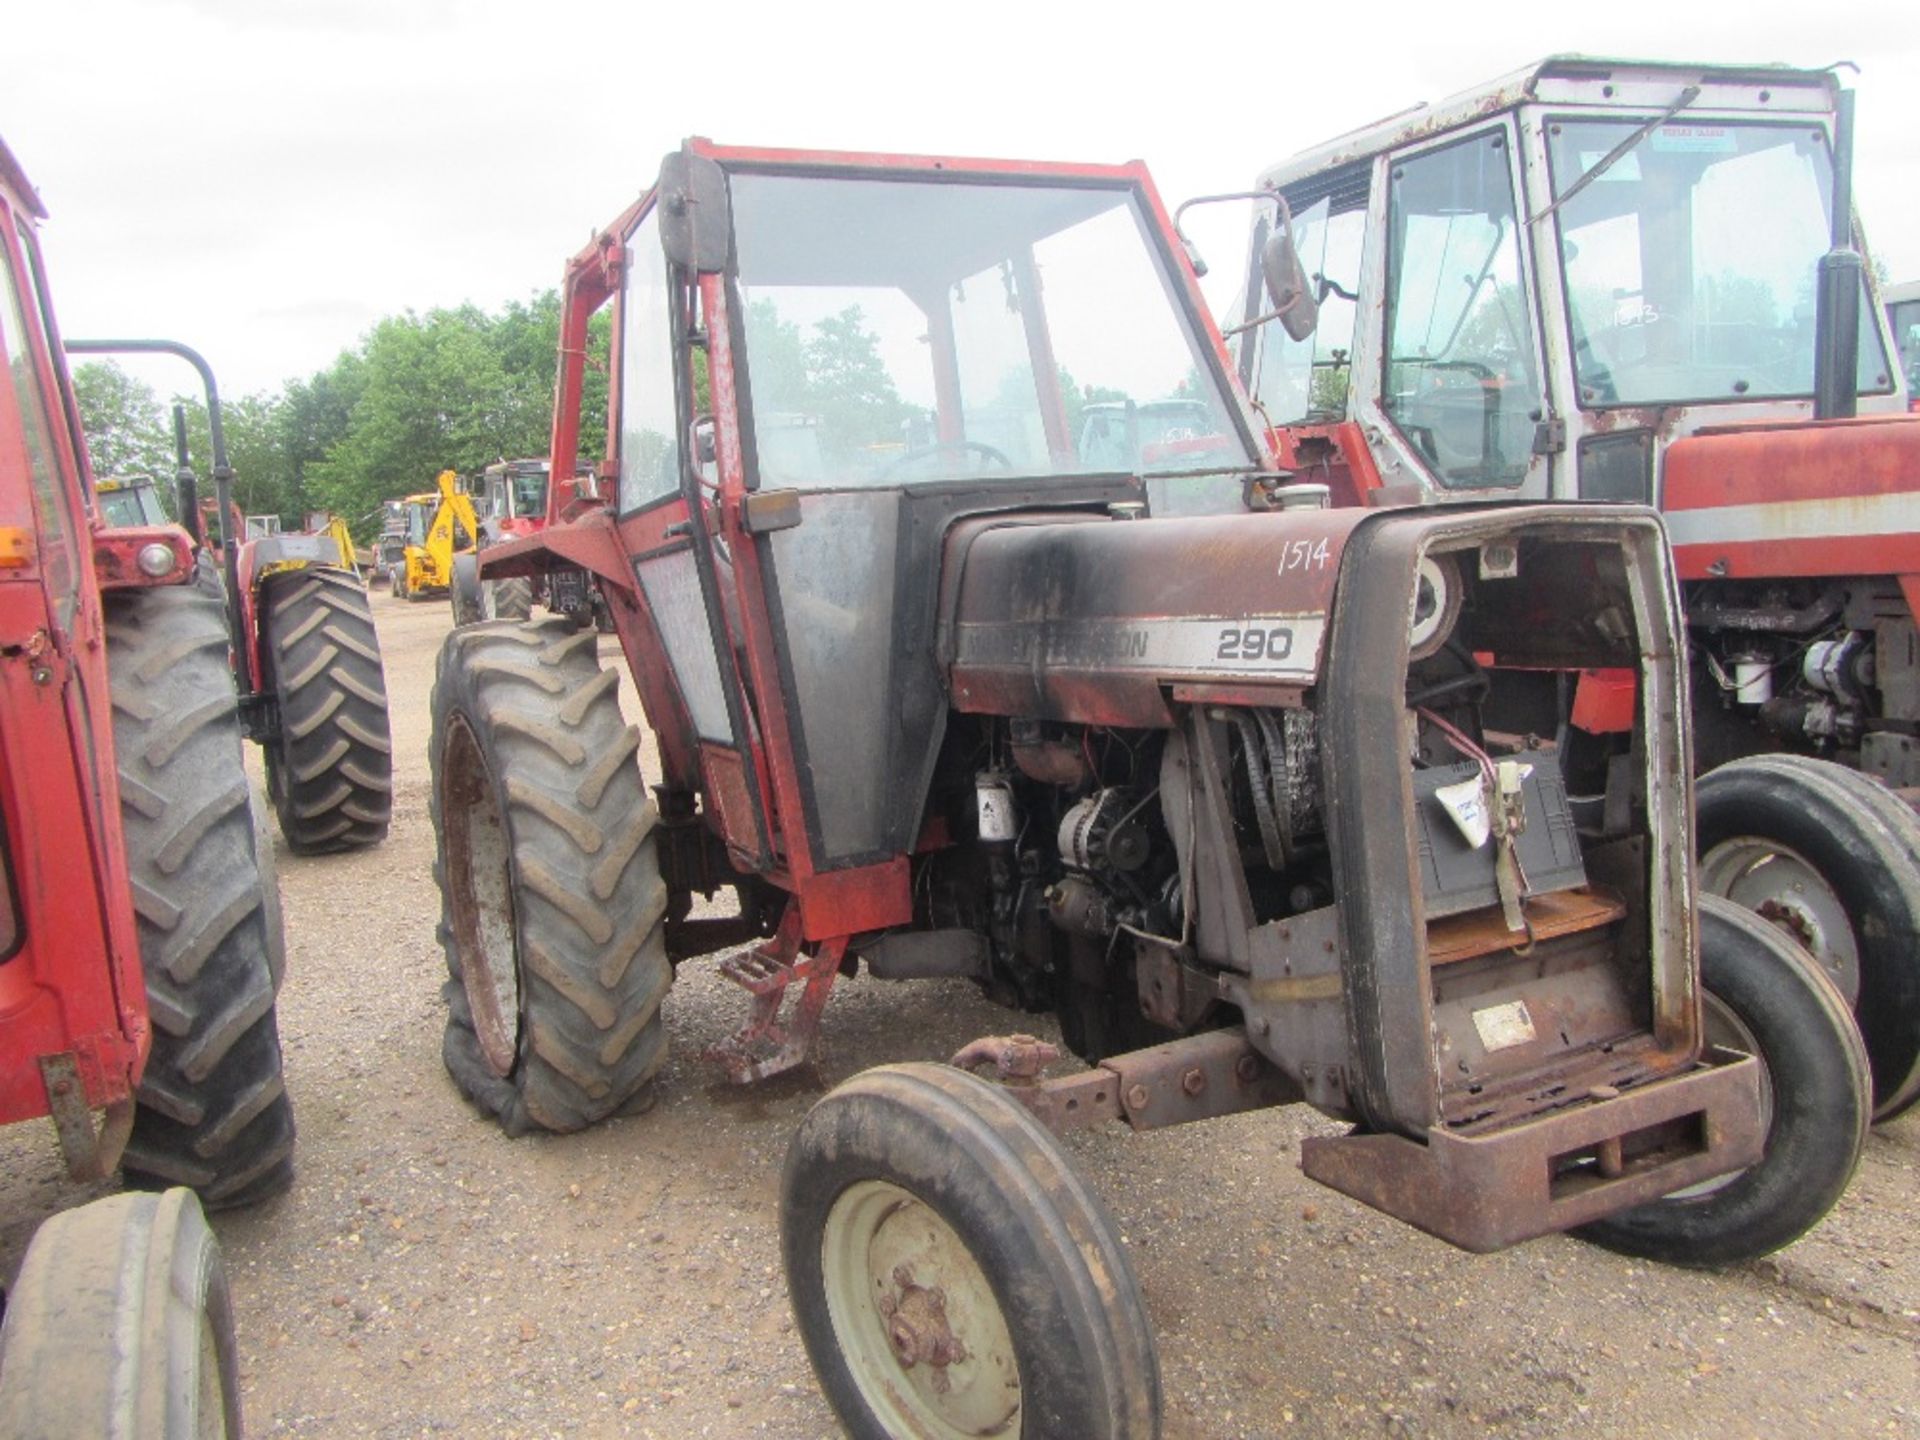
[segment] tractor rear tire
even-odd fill
[[[1708,1041],[1754,1054],[1763,1065],[1763,1110],[1768,1112],[1764,1155],[1749,1168],[1576,1229],[1575,1233],[1610,1250],[1676,1265],[1711,1268],[1757,1258],[1789,1244],[1817,1224],[1845,1191],[1864,1148],[1871,1107],[1867,1057],[1844,999],[1807,953],[1754,913],[1718,896],[1702,895],[1699,900],[1701,981]]]
[[[1865,1043],[1873,1075],[1875,1122],[1888,1120],[1920,1101],[1920,817],[1875,781],[1835,762],[1785,754],[1751,757],[1716,767],[1697,784],[1697,827],[1701,889],[1725,895],[1761,914],[1810,954],[1850,1002]]]
[[[491,582],[490,618],[525,621],[531,618],[533,605],[531,581],[524,577],[514,576]]]
[[[636,763],[640,731],[624,721],[616,698],[617,672],[600,668],[593,634],[577,635],[562,620],[527,624],[496,622],[459,628],[442,645],[432,700],[432,794],[443,910],[440,933],[449,968],[443,1061],[461,1092],[514,1136],[533,1129],[571,1132],[645,1103],[668,1046],[661,1005],[671,981],[663,924],[668,902],[653,835],[657,817]]]
[[[238,1440],[242,1433],[236,1343],[229,1290],[218,1244],[191,1192],[176,1187],[161,1194],[112,1195],[47,1219],[31,1241],[0,1326],[0,1432],[12,1440],[63,1440],[72,1435],[114,1440]]]
[[[454,625],[461,626],[476,623],[487,618],[484,588],[479,576],[477,552],[464,552],[454,556],[449,590]]]
[[[241,739],[224,608],[216,593],[197,584],[115,592],[107,595],[108,659],[122,819],[153,1037],[123,1164],[128,1184],[148,1188],[189,1184],[210,1210],[248,1204],[285,1189],[293,1176],[294,1120],[284,1085],[274,1003],[283,944],[269,858],[259,848]]]
[[[895,1437],[1008,1434],[1098,1440],[1147,1440],[1160,1434],[1162,1391],[1154,1341],[1143,1298],[1113,1221],[1046,1130],[1001,1088],[946,1065],[904,1064],[867,1070],[837,1088],[811,1109],[789,1146],[782,1182],[781,1245],[797,1325],[822,1389],[848,1433],[859,1440]]]
[[[267,578],[259,604],[265,684],[276,694],[280,736],[267,747],[268,787],[283,836],[293,854],[322,854],[366,847],[386,838],[392,807],[391,739],[379,641],[366,594],[346,573],[329,567],[311,567]]]

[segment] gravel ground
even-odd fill
[[[958,982],[895,986],[862,977],[835,991],[816,1068],[748,1091],[724,1086],[697,1053],[736,1025],[745,998],[700,961],[685,968],[667,1007],[674,1052],[653,1111],[575,1137],[510,1140],[461,1102],[440,1066],[440,957],[425,758],[432,663],[450,616],[445,602],[411,605],[376,592],[394,719],[398,787],[392,836],[371,853],[309,860],[278,856],[291,958],[279,1017],[300,1131],[299,1176],[291,1192],[253,1212],[217,1217],[237,1300],[248,1430],[259,1436],[830,1436],[838,1433],[791,1326],[777,1254],[777,1184],[787,1137],[818,1094],[869,1064],[946,1055],[972,1036],[1015,1028],[1010,1017]],[[1852,1191],[1816,1233],[1772,1259],[1715,1275],[1652,1267],[1558,1238],[1489,1258],[1464,1255],[1313,1185],[1297,1172],[1296,1143],[1324,1122],[1290,1110],[1144,1136],[1106,1130],[1074,1136],[1069,1149],[1116,1215],[1141,1277],[1161,1348],[1169,1436],[1743,1436],[1920,1434],[1920,1114],[1876,1131]],[[0,1273],[10,1278],[34,1223],[88,1193],[63,1181],[49,1126],[20,1126],[0,1140]]]

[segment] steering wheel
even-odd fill
[[[930,457],[945,453],[976,454],[981,461],[973,466],[971,473],[981,473],[990,462],[1008,470],[1014,469],[1011,459],[1003,452],[982,442],[966,440],[940,442],[911,449],[876,472],[876,478],[884,479],[909,466],[924,462]]]

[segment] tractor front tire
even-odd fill
[[[282,938],[269,858],[261,855],[244,761],[224,609],[216,593],[197,584],[115,592],[107,595],[108,660],[122,818],[153,1037],[123,1164],[129,1184],[150,1188],[188,1184],[211,1210],[251,1203],[284,1189],[291,1182],[295,1124],[284,1085],[274,1006]]]
[[[1726,896],[1767,919],[1808,953],[1848,1000],[1859,1025],[1873,1073],[1875,1122],[1887,1121],[1920,1101],[1920,817],[1873,779],[1833,762],[1785,754],[1752,757],[1720,765],[1697,784],[1697,829],[1701,889]]]
[[[624,721],[616,698],[617,672],[600,668],[593,634],[577,635],[562,620],[527,624],[496,622],[460,628],[449,635],[440,653],[432,702],[431,758],[437,870],[443,897],[441,937],[449,968],[443,1060],[461,1093],[515,1136],[532,1129],[571,1132],[644,1103],[667,1052],[661,1005],[672,978],[663,938],[667,898],[653,837],[657,816],[636,764],[640,732]]]
[[[15,1440],[61,1440],[72,1435],[114,1440],[239,1440],[241,1429],[237,1353],[230,1294],[218,1245],[191,1191],[175,1188],[161,1194],[113,1195],[47,1219],[31,1241],[0,1326],[0,1433]]]
[[[266,749],[269,789],[283,837],[295,854],[321,854],[371,846],[387,836],[392,806],[391,740],[380,648],[367,595],[346,572],[327,567],[310,567],[269,577],[263,585],[259,609],[266,683],[276,696],[280,735]]]
[[[849,1435],[864,1440],[901,1436],[1022,1435],[1098,1440],[1147,1440],[1160,1434],[1162,1391],[1156,1351],[1142,1295],[1112,1218],[1031,1113],[996,1086],[948,1066],[905,1063],[853,1076],[814,1106],[791,1141],[782,1180],[781,1244],[796,1323],[823,1390]]]
[[[1762,1064],[1762,1108],[1767,1130],[1763,1157],[1749,1168],[1582,1227],[1573,1233],[1620,1253],[1683,1266],[1713,1267],[1758,1258],[1792,1242],[1822,1219],[1847,1188],[1864,1147],[1872,1103],[1867,1056],[1843,997],[1808,955],[1755,914],[1722,897],[1703,894],[1699,899],[1701,984],[1707,1041],[1754,1055]]]

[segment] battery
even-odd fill
[[[1477,762],[1467,762],[1415,771],[1413,781],[1422,885],[1428,919],[1499,904],[1496,873],[1497,841],[1491,838],[1477,848],[1469,843],[1436,790],[1481,776]],[[1526,771],[1521,790],[1526,823],[1518,836],[1518,850],[1529,893],[1540,894],[1585,885],[1584,866],[1564,781],[1555,754],[1528,750],[1501,759],[1517,763]]]

